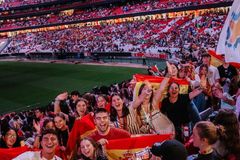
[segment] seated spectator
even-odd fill
[[[107,156],[105,155],[101,145],[95,142],[93,139],[89,138],[83,138],[80,142],[79,150],[80,154],[78,157],[79,160],[108,160]]]
[[[41,136],[40,139],[41,144],[42,148],[40,151],[28,151],[21,154],[12,160],[28,160],[39,159],[37,160],[43,159],[47,159],[62,160],[62,159],[55,155],[55,151],[58,144],[58,140],[56,131],[49,129],[51,130],[47,130],[43,131]]]

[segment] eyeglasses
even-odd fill
[[[11,134],[6,134],[6,137],[11,138],[16,138],[18,136]]]

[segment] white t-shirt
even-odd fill
[[[210,84],[211,85],[216,83],[220,78],[219,72],[217,68],[211,65],[208,67],[208,77]],[[195,70],[196,74],[199,74],[199,70],[200,66],[198,66]]]
[[[40,151],[28,151],[26,152],[25,152],[14,158],[13,160],[47,160],[46,158],[42,157],[41,158]],[[62,160],[61,158],[55,155],[51,160]]]

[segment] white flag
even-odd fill
[[[235,0],[231,8],[226,20],[220,36],[217,48],[217,53],[220,54],[225,54],[225,58],[226,62],[235,62],[240,63],[240,0]]]

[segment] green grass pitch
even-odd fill
[[[9,113],[7,112],[26,110],[26,106],[31,106],[38,103],[42,106],[46,105],[54,99],[56,95],[64,91],[70,92],[73,90],[79,90],[80,93],[85,93],[83,92],[89,91],[95,86],[109,85],[113,83],[120,82],[131,78],[133,74],[138,73],[146,73],[146,69],[142,69],[134,68],[105,66],[85,65],[63,64],[38,63],[10,62],[0,62],[0,114]]]

